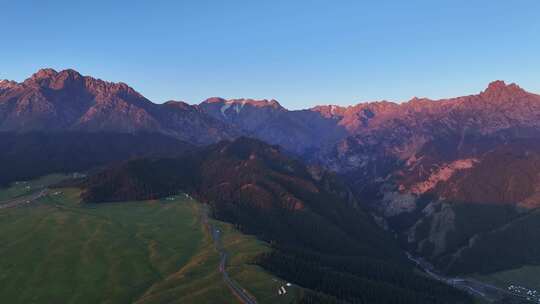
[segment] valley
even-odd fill
[[[540,1],[303,1],[173,1],[6,1],[2,2],[0,64],[0,304],[540,304]]]
[[[418,303],[469,303],[470,299],[466,294],[416,273],[392,236],[376,225],[373,219],[357,202],[341,179],[330,172],[320,171],[316,174],[300,161],[281,152],[280,147],[269,145],[259,140],[244,137],[231,141],[208,146],[176,158],[148,159],[133,160],[107,169],[85,179],[81,184],[83,201],[89,204],[130,200],[145,200],[155,197],[166,197],[180,188],[199,200],[208,203],[212,217],[232,224],[240,230],[272,245],[272,250],[257,256],[257,264],[271,273],[307,290],[300,303],[341,303],[342,298],[360,302],[382,301],[392,303],[403,301],[414,301]]]
[[[529,299],[513,289],[509,286],[515,286],[509,282],[516,282],[516,277],[495,274],[491,276],[461,277],[450,277],[440,273],[429,263],[422,258],[414,257],[407,252],[407,257],[420,269],[430,277],[453,287],[464,291],[470,294],[483,303],[504,303],[508,301],[516,301],[520,302],[524,300],[535,303],[539,300],[536,297],[530,296]],[[501,276],[506,278],[497,280],[496,278],[500,278]],[[493,282],[497,282],[496,286]]]
[[[4,243],[0,250],[0,293],[3,299],[12,303],[189,303],[242,302],[237,300],[221,276],[220,267],[224,267],[232,278],[257,298],[257,303],[288,303],[298,295],[300,289],[292,288],[286,296],[278,297],[278,288],[286,283],[270,275],[250,262],[257,255],[268,250],[265,244],[253,238],[241,234],[228,224],[211,220],[212,225],[222,231],[222,242],[230,256],[226,264],[220,266],[220,255],[214,246],[210,232],[203,221],[204,215],[203,206],[182,194],[160,200],[92,205],[81,205],[79,197],[80,191],[74,187],[48,190],[33,201],[0,210],[0,236]],[[48,182],[58,181],[62,176],[50,176],[36,181],[18,183],[2,191],[2,202],[33,195],[25,192],[30,184],[40,193]]]
[[[508,292],[515,294],[522,298],[530,298],[532,302],[540,302],[540,296],[538,292],[540,289],[540,278],[538,274],[540,270],[538,266],[528,265],[516,269],[512,269],[494,273],[485,275],[477,275],[476,278],[482,281],[487,282],[505,290]]]
[[[210,97],[195,105],[173,100],[158,105],[123,83],[112,83],[70,70],[41,69],[22,82],[0,81],[0,207],[2,214],[29,219],[24,225],[4,224],[24,232],[42,222],[30,218],[51,218],[42,233],[61,227],[61,217],[76,227],[84,240],[96,233],[103,239],[91,256],[107,264],[114,255],[103,249],[126,242],[130,261],[142,265],[131,278],[140,294],[130,294],[122,289],[110,291],[123,302],[158,303],[179,300],[205,303],[208,292],[235,298],[243,302],[272,303],[280,300],[301,303],[472,303],[471,295],[504,302],[498,295],[512,285],[535,290],[524,277],[533,277],[540,262],[540,173],[540,96],[513,84],[495,80],[477,94],[443,99],[414,98],[400,103],[385,101],[363,102],[351,106],[323,105],[301,110],[288,110],[275,99],[224,98]],[[146,235],[134,221],[165,229],[163,243],[176,242],[171,231],[193,230],[196,250],[184,256],[163,249],[168,268],[135,252],[135,248],[153,248],[147,239],[132,236]],[[405,252],[434,266],[438,276],[421,274],[408,259]],[[78,178],[62,183],[63,190],[45,190],[60,177],[46,174],[84,172]],[[171,204],[183,192],[204,205],[192,203]],[[96,247],[61,234],[57,235],[77,247]],[[230,249],[226,240],[237,233],[240,240]],[[184,219],[167,228],[158,222]],[[39,241],[56,237],[56,231],[39,237]],[[197,224],[184,222],[189,217],[197,218]],[[162,208],[172,211],[162,220]],[[108,219],[103,223],[94,223],[97,218]],[[33,248],[32,242],[18,248]],[[99,278],[107,278],[102,267]]]

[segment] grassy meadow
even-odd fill
[[[11,183],[10,187],[4,188],[0,188],[0,202],[8,200],[33,193],[37,189],[41,189],[55,183],[67,178],[67,176],[59,174],[52,175],[48,175],[38,179],[29,181],[22,181]]]
[[[4,303],[194,303],[234,303],[238,302],[224,283],[218,269],[219,257],[209,233],[201,221],[202,205],[181,194],[173,200],[130,202],[84,205],[79,203],[79,189],[52,189],[48,195],[28,205],[0,210],[0,257],[0,297]],[[250,236],[243,235],[226,223],[216,222],[223,231],[223,243],[230,256],[227,268],[231,276],[262,303],[289,303],[297,293],[294,287],[287,296],[276,297],[278,287],[284,284],[249,261],[256,255],[268,249],[267,245]],[[26,194],[27,188],[1,189],[2,200]],[[34,185],[43,185],[43,180]]]

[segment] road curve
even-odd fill
[[[221,234],[220,230],[213,225],[209,223],[208,218],[207,210],[205,205],[202,213],[203,218],[203,222],[206,227],[211,234],[214,244],[220,255],[219,272],[222,273],[223,279],[226,284],[232,292],[239,300],[242,304],[257,304],[256,299],[249,295],[245,289],[233,279],[229,275],[226,269],[228,254],[224,249],[221,240]]]

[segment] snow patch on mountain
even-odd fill
[[[241,111],[247,102],[246,100],[240,100],[242,101],[234,100],[227,100],[220,109],[221,114],[225,117],[227,117],[226,111],[231,108],[237,113],[235,114],[240,114]]]
[[[228,110],[232,105],[232,103],[225,103],[220,109],[221,112],[224,117],[228,117],[226,115],[227,108]]]

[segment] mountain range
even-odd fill
[[[439,100],[415,98],[403,103],[383,101],[361,103],[351,106],[324,105],[302,110],[288,110],[275,100],[231,99],[212,97],[195,106],[175,100],[156,105],[126,84],[109,82],[82,75],[73,70],[56,71],[44,68],[21,83],[0,80],[0,137],[9,143],[0,152],[0,164],[16,164],[17,155],[24,155],[24,162],[29,168],[21,174],[13,174],[0,182],[4,183],[60,170],[73,171],[115,164],[85,181],[86,199],[90,201],[111,201],[123,199],[142,199],[166,195],[183,187],[204,201],[212,202],[217,215],[273,242],[277,229],[268,222],[264,230],[249,218],[259,218],[261,210],[307,210],[324,218],[332,234],[355,239],[348,213],[340,209],[347,205],[357,217],[373,217],[367,221],[394,235],[400,246],[434,264],[440,271],[450,274],[489,273],[539,263],[540,250],[537,212],[540,200],[540,95],[528,92],[517,85],[494,80],[485,90],[473,95]],[[313,197],[313,192],[336,202],[335,212]],[[67,166],[60,165],[73,153],[85,156]],[[113,140],[116,144],[114,157],[106,157]],[[44,138],[50,143],[57,139],[63,148],[43,144]],[[347,227],[340,227],[334,216],[347,220]],[[233,205],[239,201],[247,211],[239,212]],[[511,250],[504,246],[510,243],[525,250]],[[146,157],[117,165],[119,160]],[[108,134],[109,139],[99,141],[101,134]],[[281,239],[281,245],[291,247],[289,242]],[[48,168],[47,159],[57,160]],[[36,161],[41,165],[40,170],[34,169]],[[284,255],[291,257],[290,247]],[[521,231],[520,238],[511,237]],[[321,253],[319,246],[311,250]]]
[[[506,187],[494,194],[485,189],[478,193],[464,193],[468,178],[460,175],[481,174],[483,160],[494,162],[494,151],[508,145],[519,145],[518,141],[526,142],[537,136],[540,125],[540,96],[527,92],[515,84],[508,85],[501,81],[494,81],[480,94],[441,100],[433,100],[416,98],[400,104],[386,101],[363,103],[347,107],[328,105],[304,110],[288,111],[275,100],[267,100],[210,98],[197,105],[174,101],[158,104],[153,103],[124,83],[112,83],[82,75],[73,70],[55,71],[51,69],[42,69],[21,83],[5,80],[0,82],[0,131],[21,133],[30,132],[72,132],[157,133],[173,137],[194,145],[204,145],[241,136],[258,138],[270,144],[275,144],[311,163],[317,163],[346,176],[354,183],[356,192],[371,192],[373,181],[383,181],[396,187],[396,193],[418,195],[428,192],[435,192],[443,197],[461,200],[503,202],[535,206],[537,177],[528,180],[529,185],[514,198],[512,187]],[[492,180],[492,186],[500,187],[505,180]]]
[[[122,83],[111,83],[90,77],[84,76],[73,70],[55,71],[51,69],[42,69],[21,83],[6,81],[0,82],[0,131],[84,131],[88,132],[109,131],[126,133],[147,132],[160,133],[198,144],[206,144],[234,136],[235,132],[226,125],[201,113],[197,107],[192,107],[180,102],[171,101],[163,104],[154,104],[130,87]]]

